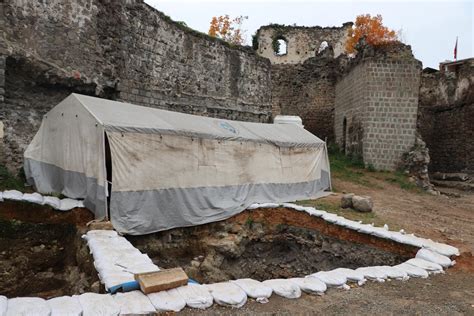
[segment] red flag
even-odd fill
[[[457,51],[458,41],[458,37],[456,37],[456,41],[454,49],[454,60],[457,60]]]

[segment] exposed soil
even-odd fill
[[[239,275],[235,266],[259,279],[270,274],[264,270],[276,271],[273,276],[302,275],[339,264],[349,257],[343,266],[375,264],[380,256],[395,263],[407,256],[412,256],[415,250],[379,238],[345,230],[300,212],[282,209],[266,209],[243,213],[223,222],[139,237],[129,237],[133,243],[154,258],[160,267],[184,266],[191,275],[206,281]],[[333,183],[339,190],[373,197],[375,206],[374,211],[376,221],[386,223],[393,228],[398,228],[459,247],[463,255],[455,259],[458,264],[443,275],[432,276],[428,279],[411,279],[407,282],[392,281],[380,284],[371,282],[360,288],[356,287],[349,291],[331,290],[323,297],[305,295],[296,301],[273,296],[269,303],[263,305],[250,300],[242,309],[236,310],[221,307],[216,305],[201,314],[250,314],[261,313],[291,315],[296,314],[322,314],[326,315],[361,314],[474,315],[474,261],[472,255],[474,248],[474,194],[467,192],[456,192],[455,197],[435,196],[400,189],[396,184],[373,179],[377,186],[373,188],[335,179]],[[83,291],[98,291],[95,273],[79,232],[94,216],[84,208],[64,213],[27,203],[3,202],[0,206],[0,270],[1,276],[0,293],[10,296],[29,295],[48,297],[66,294],[77,294]],[[349,249],[367,253],[364,247],[368,247],[372,262],[355,262],[351,260],[368,260],[363,256],[350,257]],[[341,193],[321,199],[323,203],[338,204]],[[337,260],[320,262],[321,250]],[[308,257],[299,255],[308,253],[310,248],[316,248],[320,252]],[[184,309],[183,314],[195,314],[196,310]],[[259,268],[257,263],[267,260],[265,268]]]
[[[300,277],[323,270],[329,270],[340,267],[357,268],[357,267],[388,264],[395,265],[414,256],[418,249],[364,234],[328,223],[321,219],[305,213],[283,208],[246,211],[225,221],[191,228],[175,229],[146,236],[128,237],[137,247],[151,256],[156,263],[163,267],[181,266],[193,278],[202,283],[216,282],[239,278],[253,278],[259,280],[278,278]]]
[[[80,259],[81,251],[77,241],[79,237],[75,225],[69,224],[51,224],[25,223],[18,221],[12,221],[0,220],[0,293],[8,297],[25,296],[37,296],[47,298],[56,296],[77,294],[92,290],[92,285],[96,280],[95,273],[85,273],[81,266],[87,264]]]
[[[216,306],[203,312],[202,315],[247,315],[260,314],[283,315],[449,315],[474,315],[474,259],[472,253],[474,249],[474,194],[471,192],[455,191],[459,197],[436,196],[403,190],[398,185],[372,179],[378,186],[368,187],[333,178],[333,185],[341,191],[372,196],[375,206],[374,211],[377,221],[387,223],[392,227],[404,228],[408,232],[456,246],[461,250],[461,256],[456,258],[457,264],[444,274],[431,276],[427,279],[411,279],[406,282],[393,281],[382,283],[370,282],[361,287],[354,288],[349,291],[331,289],[322,297],[303,294],[299,300],[289,300],[273,295],[269,303],[263,305],[251,300],[241,309],[237,310]],[[336,204],[340,202],[341,193],[323,198],[322,202]],[[195,314],[194,310],[186,309],[183,314]]]

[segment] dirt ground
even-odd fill
[[[242,308],[238,310],[215,306],[201,313],[203,315],[252,315],[256,314],[271,315],[429,315],[474,315],[474,259],[472,255],[474,248],[474,193],[458,192],[462,197],[433,196],[428,194],[404,190],[395,184],[389,183],[375,179],[371,179],[375,186],[369,187],[335,179],[332,184],[341,192],[321,199],[321,203],[335,204],[339,203],[342,192],[350,192],[361,195],[370,195],[374,201],[374,211],[377,223],[384,222],[393,228],[402,228],[407,232],[450,244],[459,248],[462,254],[457,260],[458,264],[441,275],[431,276],[427,279],[411,279],[407,282],[393,281],[382,283],[370,282],[359,288],[354,288],[348,291],[331,289],[322,297],[303,294],[300,299],[290,300],[273,295],[268,304],[261,304],[251,300]],[[195,310],[187,309],[182,313],[186,315],[196,314]]]
[[[369,222],[373,221],[378,225],[388,224],[392,230],[402,228],[407,232],[430,238],[456,246],[461,250],[461,256],[457,258],[457,265],[441,275],[431,276],[427,279],[411,279],[407,282],[393,281],[382,283],[370,282],[361,287],[355,287],[348,291],[331,289],[323,296],[313,296],[304,294],[299,300],[289,300],[273,295],[268,304],[259,304],[251,299],[243,308],[236,310],[215,305],[208,310],[198,311],[186,308],[181,314],[224,315],[252,315],[256,314],[273,315],[411,315],[474,315],[474,259],[471,254],[474,250],[474,193],[458,192],[462,197],[435,196],[411,190],[401,189],[399,185],[378,179],[370,179],[371,186],[358,184],[335,178],[332,183],[339,192],[311,203],[326,205],[330,208],[337,208],[342,192],[351,192],[361,195],[370,195],[374,201],[374,213],[369,215],[348,211],[341,211],[344,216]],[[73,212],[61,213],[23,203],[5,202],[0,204],[0,218],[7,220],[19,220],[23,222],[44,223],[54,224],[59,223],[72,223],[81,227],[93,218],[87,210],[77,210]]]

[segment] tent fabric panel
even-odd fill
[[[196,139],[182,136],[168,135],[107,132],[111,150],[113,177],[113,191],[141,191],[174,188],[209,187],[240,185],[251,183],[295,183],[311,181],[320,178],[321,168],[328,170],[328,166],[323,165],[325,154],[325,148],[324,144],[317,148],[282,148],[269,144],[263,144],[252,142],[220,141],[213,139]]]
[[[24,157],[54,165],[64,170],[72,171],[83,173],[88,177],[92,177],[97,179],[99,183],[105,183],[104,146],[104,131],[102,126],[98,123],[96,119],[79,101],[74,94],[72,94],[47,113],[44,117],[39,130],[25,151]]]
[[[243,141],[248,140],[263,143],[271,143],[279,146],[294,147],[312,147],[325,142],[299,126],[288,124],[272,124],[245,122],[219,119],[169,111],[98,98],[76,94],[72,94],[105,126],[107,131],[114,132],[134,133],[167,134],[181,135],[191,137]]]
[[[82,173],[64,170],[51,164],[45,163],[30,159],[25,159],[24,164],[25,171],[28,183],[34,186],[38,192],[45,193],[50,193],[55,192],[63,194],[71,198],[84,199],[85,206],[94,212],[96,218],[101,219],[106,217],[105,200],[105,187],[98,184],[97,179],[89,177]]]
[[[111,201],[111,220],[115,229],[121,233],[135,235],[147,234],[179,227],[193,226],[223,220],[241,212],[253,203],[278,202],[285,202],[306,199],[317,198],[324,190],[329,189],[330,184],[329,173],[322,169],[320,179],[306,182],[283,184],[266,183],[262,184],[249,184],[219,187],[176,188],[157,190],[112,192]]]

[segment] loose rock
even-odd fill
[[[341,199],[341,208],[351,208],[353,207],[353,203],[352,199],[354,195],[353,193],[348,193],[350,194],[344,194]]]
[[[361,196],[353,195],[352,200],[353,208],[358,211],[363,212],[371,212],[373,208],[373,203],[371,198],[367,196]]]

